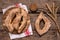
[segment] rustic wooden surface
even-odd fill
[[[33,30],[33,35],[32,36],[28,36],[23,38],[15,39],[13,40],[60,40],[59,37],[60,39],[60,35],[58,38],[57,33],[56,29],[57,31],[56,26],[53,21],[51,24],[52,24],[52,25],[49,30],[48,32],[41,36],[39,36],[39,35],[36,31],[34,25],[34,23],[39,14],[30,14],[30,17]],[[3,30],[2,21],[2,15],[4,14],[0,13],[0,40],[11,40],[9,37],[8,33],[7,32]],[[60,14],[58,14],[58,22],[60,26]]]
[[[39,9],[40,8],[45,8],[45,3],[49,3],[51,6],[52,2],[55,2],[57,6],[59,6],[60,7],[60,0],[0,0],[0,13],[4,7],[5,8],[10,5],[12,5],[18,3],[22,3],[28,6],[29,9],[29,5],[32,3],[36,3]],[[60,8],[58,9],[60,10]]]
[[[56,26],[52,20],[51,23],[52,21],[52,25],[48,32],[41,36],[39,36],[34,27],[34,25],[35,21],[38,16],[38,14],[32,14],[34,13],[30,14],[31,20],[33,31],[34,34],[31,36],[26,37],[17,39],[13,39],[16,40],[60,40],[60,35],[58,38],[57,33],[57,32],[56,29],[57,31]],[[0,12],[2,12],[2,9],[8,7],[6,6],[12,5],[18,3],[22,3],[28,6],[29,9],[29,5],[32,3],[36,3],[39,9],[40,8],[45,8],[44,4],[47,2],[47,3],[52,4],[50,3],[55,2],[57,5],[58,6],[60,7],[60,1],[60,0],[34,0],[30,2],[30,0],[0,0]],[[7,32],[3,30],[2,21],[2,15],[4,14],[0,13],[0,40],[11,40],[9,37],[8,33]],[[60,27],[60,14],[58,14],[58,23]],[[59,13],[60,11],[59,12],[60,9],[59,7],[59,11],[58,9]],[[50,18],[50,20],[51,20],[51,19]]]

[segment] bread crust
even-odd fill
[[[30,24],[30,20],[28,16],[28,13],[26,12],[26,10],[23,9],[18,7],[13,7],[13,8],[11,8],[6,11],[5,14],[3,15],[3,26],[7,28],[9,32],[11,32],[11,33],[21,33],[22,31],[25,32],[28,27],[29,24]],[[25,26],[26,25],[26,26]],[[24,31],[23,31],[24,30]]]
[[[41,12],[38,17],[35,23],[35,27],[37,32],[38,32],[38,34],[42,35],[48,31],[51,26],[51,24],[49,23],[51,23],[49,19],[44,16],[43,12]],[[42,19],[44,20],[45,24],[42,30],[40,27],[42,26],[39,26],[39,24]]]

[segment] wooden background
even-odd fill
[[[2,17],[3,13],[2,15],[2,9],[8,7],[6,6],[12,5],[18,3],[22,3],[28,6],[29,9],[29,5],[32,3],[36,3],[38,6],[38,8],[45,8],[44,4],[47,2],[47,3],[52,4],[50,3],[55,2],[57,6],[59,6],[60,7],[59,3],[60,5],[60,0],[0,0],[0,40],[11,40],[9,37],[8,33],[7,32],[3,30],[2,21]],[[35,33],[31,36],[26,37],[17,39],[13,39],[16,40],[60,40],[60,34],[58,38],[57,33],[57,31],[55,30],[57,30],[56,27],[56,26],[52,20],[51,23],[52,21],[52,26],[51,27],[47,33],[41,36],[39,36],[34,27],[34,23],[39,14],[37,12],[36,14],[32,13],[28,15],[30,15],[30,17],[33,30],[33,33]],[[60,14],[58,14],[58,19],[57,20],[60,27]],[[60,10],[59,8],[58,13],[60,13],[59,9]],[[50,18],[50,20],[51,20],[51,19]]]

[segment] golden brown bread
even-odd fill
[[[22,31],[27,29],[28,28],[27,24],[28,25],[30,20],[28,17],[28,13],[23,9],[18,7],[15,7],[8,9],[3,16],[3,26],[7,28],[9,32],[14,33],[21,33]],[[29,19],[29,21],[27,20]]]
[[[39,32],[37,33],[41,35],[47,32],[51,26],[50,21],[51,20],[47,20],[49,19],[45,17],[43,13],[44,12],[41,12],[38,17],[35,23],[35,26],[37,32]],[[45,24],[42,30],[41,27],[39,24],[42,19],[44,19],[42,20],[46,23]]]

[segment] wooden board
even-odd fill
[[[36,19],[39,14],[32,14],[34,13],[30,14],[31,20],[33,31],[34,34],[31,36],[26,37],[18,39],[13,39],[16,40],[60,40],[60,36],[58,39],[57,34],[56,30],[57,30],[55,25],[53,21],[52,23],[52,26],[51,27],[47,33],[41,36],[39,36],[34,27],[34,24]],[[12,5],[18,3],[22,3],[27,5],[29,9],[29,5],[32,3],[36,3],[38,6],[38,8],[45,8],[44,4],[47,3],[45,2],[52,4],[50,3],[55,2],[57,5],[58,6],[60,7],[60,0],[41,0],[43,1],[39,0],[34,0],[30,2],[30,0],[0,0],[0,12],[2,12],[2,9],[8,7],[6,6]],[[0,13],[0,40],[10,40],[9,36],[7,32],[3,30],[2,21],[2,13]],[[58,23],[60,27],[60,14],[58,14]],[[60,8],[58,9],[60,10]],[[59,11],[59,12],[60,12],[60,11]]]
[[[55,30],[57,30],[55,25],[52,21],[52,25],[48,32],[41,36],[39,36],[35,29],[34,25],[35,21],[39,14],[29,14],[30,16],[32,26],[33,30],[33,33],[35,33],[31,36],[26,37],[17,39],[13,39],[16,40],[60,40],[58,36],[57,38],[57,31]],[[2,13],[0,13],[0,40],[11,40],[9,37],[8,33],[7,32],[3,30],[2,21]],[[58,14],[58,22],[60,26],[60,14]]]
[[[59,6],[60,7],[60,0],[0,0],[0,13],[4,7],[5,8],[10,5],[12,5],[18,3],[22,3],[28,6],[29,9],[29,5],[32,3],[36,3],[39,9],[40,8],[45,8],[45,3],[49,3],[51,6],[52,2],[55,2],[57,6]],[[60,8],[58,9],[60,10]]]

